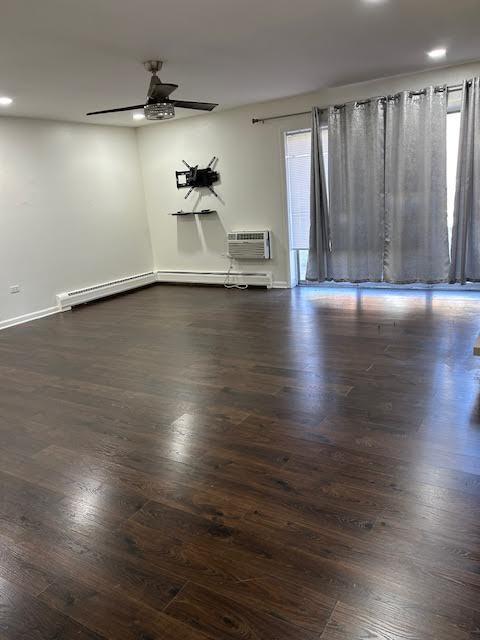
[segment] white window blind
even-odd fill
[[[449,113],[447,117],[447,187],[448,209],[448,224],[449,244],[451,249],[451,244],[454,219],[454,211],[456,184],[456,178],[459,146],[461,115],[460,111]]]
[[[290,223],[291,243],[291,249],[308,249],[309,245],[310,211],[310,169],[311,147],[311,129],[305,130],[288,132],[285,137],[285,146],[286,162],[288,209]],[[328,135],[326,127],[322,132],[322,137],[325,165],[327,170],[328,158]]]

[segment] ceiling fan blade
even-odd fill
[[[189,101],[177,100],[173,99],[168,101],[174,105],[174,106],[182,108],[198,110],[207,111],[212,111],[219,104],[201,102]]]
[[[145,105],[141,103],[141,105],[128,106],[128,107],[115,108],[111,109],[92,112],[90,112],[86,114],[87,116],[118,112],[128,111],[132,110],[143,109]]]

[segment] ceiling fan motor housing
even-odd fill
[[[147,71],[153,74],[157,74],[161,70],[163,63],[162,61],[158,60],[151,60],[144,62],[144,66]]]

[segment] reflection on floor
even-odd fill
[[[480,327],[480,294],[301,289],[290,291],[226,291],[222,289],[159,286],[0,332],[0,545],[0,635],[1,639],[161,639],[359,640],[364,639],[473,640],[480,632],[480,467],[479,360],[471,352]]]

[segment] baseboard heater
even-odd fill
[[[158,282],[173,283],[204,284],[215,284],[222,285],[227,277],[228,271],[208,271],[203,272],[197,271],[152,271],[149,272],[107,282],[59,294],[56,296],[58,308],[62,311],[68,311],[74,306],[92,301]],[[247,284],[255,286],[273,287],[272,272],[245,272],[231,271],[229,275],[230,281]]]
[[[61,311],[69,311],[73,306],[86,303],[101,298],[121,293],[133,289],[157,282],[156,273],[152,271],[119,279],[64,293],[57,294],[57,304]]]
[[[241,284],[247,284],[253,286],[263,286],[269,289],[273,287],[273,278],[271,272],[215,271],[160,271],[156,271],[157,281],[167,283],[204,284],[223,285],[228,275],[230,282],[235,282]]]

